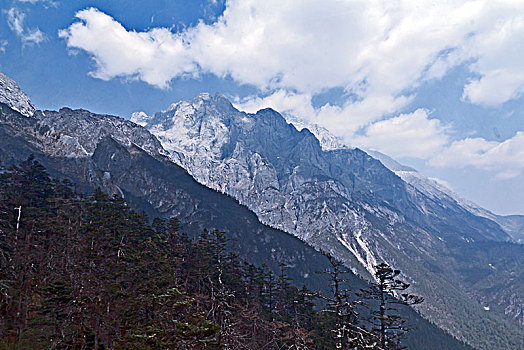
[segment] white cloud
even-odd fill
[[[356,97],[340,107],[328,105],[314,115],[327,117],[321,124],[327,127],[345,125],[342,129],[349,133],[386,115],[395,113],[409,101],[415,88],[424,80],[441,78],[452,67],[460,63],[474,61],[470,68],[479,78],[465,86],[464,99],[479,104],[495,105],[517,97],[522,91],[524,46],[519,44],[524,40],[524,3],[517,1],[374,1],[328,2],[317,0],[302,2],[287,0],[228,0],[222,16],[213,24],[202,23],[174,34],[168,28],[157,28],[142,32],[129,31],[109,16],[93,8],[77,12],[78,21],[58,34],[66,40],[68,47],[87,51],[95,61],[94,77],[107,80],[116,77],[132,77],[162,88],[167,88],[171,79],[183,76],[196,76],[203,72],[215,74],[220,77],[230,76],[239,82],[254,85],[266,94],[281,90],[288,94],[311,96],[331,88],[340,87]]]
[[[517,98],[524,93],[524,44],[524,1],[506,1],[501,4],[497,1],[487,3],[485,7],[489,12],[490,16],[484,16],[478,19],[480,23],[478,30],[467,42],[464,48],[476,61],[470,68],[474,72],[479,74],[479,78],[473,80],[465,86],[463,98],[473,103],[488,106],[497,106],[509,100]]]
[[[165,89],[171,79],[188,74],[197,74],[197,68],[190,55],[182,36],[171,33],[168,29],[162,28],[153,29],[147,32],[141,32],[129,31],[111,17],[93,8],[77,12],[77,16],[82,22],[73,23],[68,29],[59,31],[59,37],[66,39],[68,47],[83,49],[92,54],[97,68],[90,74],[94,77],[107,80],[117,77],[130,77],[143,80],[148,83]]]
[[[363,136],[358,137],[354,140],[355,144],[365,148],[377,150],[394,157],[406,157],[423,159],[427,159],[437,154],[442,151],[449,140],[446,129],[438,119],[433,119],[429,118],[427,110],[419,109],[414,112],[407,114],[402,114],[396,117],[374,123],[367,128]]]
[[[10,29],[19,37],[20,37],[24,46],[27,45],[39,44],[46,39],[46,35],[37,28],[29,29],[24,27],[24,22],[26,14],[18,9],[13,7],[7,11],[3,11],[7,13],[7,22]]]
[[[283,89],[280,89],[265,97],[253,96],[249,96],[241,100],[237,99],[234,106],[239,109],[248,112],[253,113],[262,108],[271,108],[285,114],[289,114],[326,128],[339,137],[345,138],[348,142],[352,142],[355,133],[360,129],[381,118],[384,114],[396,111],[403,107],[411,100],[411,96],[404,96],[394,97],[386,95],[369,97],[361,101],[353,102],[349,101],[340,106],[333,105],[328,103],[319,108],[314,108],[312,104],[312,96],[308,94],[303,94],[291,92]]]
[[[40,3],[41,3],[45,5],[49,5],[53,7],[57,7],[58,6],[58,2],[57,1],[47,0],[18,0],[19,2],[24,3],[29,3],[33,5]]]
[[[319,0],[304,2],[278,0],[229,0],[224,14],[212,25],[201,23],[180,33],[172,33],[166,29],[155,29],[140,33],[126,30],[110,17],[95,9],[80,11],[76,16],[82,21],[74,24],[60,35],[67,40],[69,46],[85,50],[94,56],[97,64],[94,75],[105,79],[125,75],[134,76],[154,85],[165,87],[170,80],[185,74],[195,75],[200,70],[222,76],[229,75],[241,83],[249,83],[264,89],[286,89],[309,94],[314,94],[332,87],[342,87],[364,99],[376,96],[398,97],[405,90],[414,88],[421,79],[442,77],[449,68],[468,59],[477,60],[470,68],[482,78],[466,86],[465,97],[475,103],[500,103],[517,96],[521,88],[517,85],[518,77],[496,72],[522,72],[522,27],[524,7],[521,2],[499,1],[401,1],[395,2],[377,1],[327,2]],[[139,59],[126,61],[127,69],[119,69],[113,64],[104,64],[120,53],[127,55],[135,54],[142,48],[156,59]],[[496,97],[485,91],[494,78],[499,82],[510,82],[505,91],[495,92]],[[111,32],[120,34],[98,37],[101,44],[94,46],[92,40],[100,31],[102,25]],[[178,61],[184,56],[182,64],[155,66],[163,59],[171,59],[173,54]],[[145,72],[156,70],[157,79],[145,78]]]
[[[280,89],[265,97],[253,96],[249,96],[241,100],[237,98],[234,102],[234,106],[240,110],[250,113],[254,113],[261,109],[267,108],[271,108],[281,113],[287,114],[288,113],[296,117],[308,120],[314,119],[317,113],[311,103],[311,95],[295,93]]]
[[[364,0],[328,2],[317,0],[299,2],[288,0],[228,0],[223,14],[212,24],[201,23],[177,33],[165,28],[156,28],[143,32],[128,30],[114,19],[94,8],[81,11],[76,14],[79,21],[59,32],[70,50],[83,50],[93,57],[95,65],[91,75],[104,80],[120,77],[139,79],[161,88],[168,88],[171,79],[208,73],[223,77],[230,76],[238,82],[255,86],[263,97],[253,96],[235,102],[238,107],[253,112],[259,108],[268,107],[298,116],[325,127],[355,145],[375,148],[393,156],[424,159],[434,166],[471,166],[496,172],[502,177],[509,177],[522,172],[522,146],[522,132],[502,144],[478,138],[451,142],[450,130],[422,109],[410,113],[398,114],[413,98],[419,85],[428,80],[442,78],[453,67],[463,63],[467,64],[474,77],[464,88],[463,98],[472,103],[487,106],[495,106],[520,96],[524,90],[524,2],[506,0],[438,1],[372,1]],[[342,88],[350,98],[340,105],[327,104],[315,109],[311,103],[314,96],[331,88]]]
[[[7,14],[7,22],[10,29],[18,36],[22,36],[24,32],[23,22],[25,18],[25,13],[16,8],[12,8],[6,12]]]
[[[522,174],[524,170],[524,132],[518,132],[514,137],[502,142],[488,141],[482,138],[469,138],[451,142],[451,127],[443,124],[437,118],[431,118],[427,110],[419,109],[411,113],[403,114],[387,119],[372,123],[363,129],[363,135],[358,135],[354,127],[344,124],[344,119],[350,120],[344,113],[351,115],[349,108],[354,108],[354,104],[347,107],[340,107],[328,105],[316,110],[311,104],[311,96],[304,94],[290,93],[284,90],[279,90],[274,93],[263,98],[254,96],[235,101],[235,107],[247,112],[254,113],[260,109],[270,107],[283,113],[287,113],[317,124],[329,120],[334,124],[330,129],[337,135],[352,135],[345,140],[353,146],[377,150],[393,157],[406,158],[414,158],[426,161],[431,166],[441,168],[457,168],[474,167],[478,169],[495,172],[500,179],[513,178]]]
[[[519,131],[513,137],[502,142],[488,141],[482,138],[468,138],[461,140],[452,142],[448,148],[430,160],[429,164],[436,167],[445,167],[464,168],[470,166],[480,169],[496,172],[500,178],[511,178],[521,175],[524,171],[524,132]]]
[[[8,41],[6,40],[0,40],[0,52],[4,53],[6,50],[7,44],[8,46]]]

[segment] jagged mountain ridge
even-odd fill
[[[12,79],[0,72],[0,103],[4,103],[10,107],[14,110],[27,117],[31,117],[36,110],[36,108],[27,96]]]
[[[511,238],[511,240],[517,243],[524,243],[524,215],[498,215],[462,197],[453,191],[436,179],[429,178],[415,169],[399,163],[390,157],[380,152],[373,150],[365,150],[369,155],[378,160],[385,166],[399,176],[404,181],[429,197],[444,201],[448,200],[455,201],[460,206],[474,215],[483,217],[491,220],[497,223]],[[341,139],[331,133],[326,129],[318,125],[292,115],[286,114],[282,114],[288,123],[292,124],[299,130],[307,128],[316,136],[324,150],[347,149],[351,147]]]
[[[416,189],[430,197],[443,201],[449,201],[453,202],[475,215],[489,219],[499,224],[502,229],[511,237],[512,241],[519,243],[524,243],[524,215],[498,215],[462,197],[441,183],[434,179],[429,178],[416,170],[407,166],[400,164],[385,154],[375,151],[366,151],[369,155],[379,160],[388,168],[400,177],[407,183],[415,187]]]
[[[305,128],[299,132],[292,126],[287,124],[279,114],[269,109],[260,111],[255,116],[239,112],[222,96],[211,97],[205,93],[192,100],[173,105],[168,110],[140,122],[158,137],[175,162],[184,166],[198,180],[215,189],[228,192],[243,202],[249,199],[244,190],[245,184],[241,175],[246,175],[256,166],[263,170],[269,167],[274,167],[267,174],[272,179],[265,179],[267,187],[282,188],[283,191],[293,191],[293,182],[280,184],[288,178],[296,178],[309,172],[306,176],[326,177],[336,180],[341,187],[332,190],[353,201],[360,199],[381,207],[385,214],[389,212],[387,207],[393,207],[413,220],[422,211],[436,210],[435,203],[419,200],[405,201],[408,196],[424,197],[416,193],[409,195],[404,182],[400,180],[374,159],[358,149],[336,150],[324,153],[313,134]],[[495,224],[483,233],[482,228],[476,228],[479,236],[469,238],[505,240],[509,238]],[[262,219],[269,209],[263,206],[268,203],[260,203],[262,209],[257,208]],[[255,188],[259,182],[254,179],[252,184],[257,194],[265,188]],[[293,154],[308,155],[309,159],[294,159]],[[252,164],[237,164],[250,156]],[[373,176],[382,176],[384,183],[374,180]],[[368,172],[363,172],[355,176],[362,168],[373,169]],[[433,219],[440,220],[439,216],[429,212]],[[265,202],[279,203],[272,206],[279,206],[283,200]],[[298,237],[302,235],[301,230],[294,229]],[[421,201],[425,208],[416,208]],[[267,164],[259,160],[266,157]],[[234,174],[239,169],[244,172]]]
[[[481,317],[486,317],[482,305],[483,299],[468,289],[466,272],[454,266],[464,264],[456,247],[468,246],[471,250],[481,249],[475,246],[485,241],[506,241],[510,238],[494,221],[474,215],[457,204],[443,203],[436,198],[432,198],[405,182],[375,159],[358,149],[342,149],[324,151],[312,133],[306,129],[299,131],[275,111],[268,109],[252,114],[239,112],[222,95],[201,94],[192,100],[179,102],[152,116],[141,115],[138,121],[156,135],[173,160],[182,166],[200,182],[211,188],[230,194],[255,212],[262,222],[294,234],[319,249],[328,250],[347,262],[361,273],[365,274],[362,267],[371,272],[373,264],[383,260],[402,269],[413,284],[414,288],[429,300],[422,312],[460,338],[461,329],[452,329],[460,320],[452,313],[443,317],[438,306],[444,299],[450,309],[473,309]],[[497,315],[504,317],[504,307],[514,310],[509,315],[518,321],[521,314],[522,300],[503,301]],[[448,304],[452,294],[465,295],[459,303]],[[482,337],[482,330],[478,327],[478,338]]]
[[[278,272],[280,261],[290,266],[289,274],[299,286],[303,283],[316,290],[327,283],[315,271],[324,269],[327,265],[325,258],[299,240],[281,231],[262,225],[254,214],[231,198],[204,187],[196,182],[186,171],[172,163],[164,156],[162,148],[157,148],[156,139],[145,130],[120,118],[94,114],[81,110],[62,109],[58,112],[48,111],[38,111],[30,118],[22,115],[5,104],[0,103],[0,165],[5,166],[16,165],[31,154],[44,165],[54,177],[71,179],[81,190],[88,191],[99,187],[110,193],[123,195],[131,204],[152,214],[164,217],[178,217],[186,224],[184,228],[194,233],[204,228],[226,230],[233,239],[233,245],[242,257],[255,264],[265,263]],[[416,319],[422,333],[415,330],[411,333],[407,343],[416,349],[423,337],[429,337],[434,348],[466,348],[412,312],[407,310],[410,319]],[[352,275],[351,282],[354,288],[365,287],[365,283]],[[76,141],[67,143],[66,151],[61,151],[64,138]],[[81,129],[75,129],[75,121],[82,125]]]
[[[348,149],[352,148],[340,138],[336,136],[329,132],[326,128],[322,127],[317,124],[313,124],[306,121],[293,115],[286,113],[282,115],[288,123],[293,124],[295,128],[299,131],[303,129],[307,129],[314,134],[317,139],[318,139],[322,149],[327,151],[331,150],[344,149]]]

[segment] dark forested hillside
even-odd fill
[[[224,230],[231,239],[230,245],[243,259],[257,266],[264,264],[275,274],[279,273],[281,262],[290,267],[287,271],[294,285],[301,287],[305,284],[309,289],[317,291],[328,288],[328,284],[322,275],[315,274],[315,271],[327,269],[329,263],[322,255],[298,239],[284,232],[261,224],[254,214],[232,198],[200,185],[183,169],[163,159],[161,155],[151,155],[135,145],[124,145],[109,137],[100,138],[94,148],[94,155],[85,157],[67,157],[47,153],[46,145],[56,139],[51,137],[40,138],[42,132],[37,119],[29,119],[0,103],[0,164],[6,167],[17,165],[32,154],[55,178],[71,180],[77,189],[91,193],[99,186],[107,193],[119,193],[125,197],[131,207],[147,211],[151,217],[180,217],[183,231],[194,237],[205,228]],[[462,347],[457,341],[424,319],[410,308],[401,310],[415,327],[408,335],[405,341],[411,348],[440,349],[454,349]],[[351,273],[349,277],[350,285],[356,289],[366,287],[366,282]],[[13,208],[19,205],[8,202],[7,207]],[[111,133],[118,133],[119,129],[112,129]],[[14,215],[14,208],[6,212]],[[68,115],[65,119],[69,120],[75,116]],[[89,127],[94,130],[98,125]],[[24,207],[24,213],[29,209]]]
[[[266,270],[244,263],[233,254],[226,252],[227,239],[221,231],[203,232],[195,241],[178,232],[178,222],[156,220],[149,226],[146,217],[130,209],[121,198],[107,196],[100,191],[85,199],[76,195],[67,184],[51,180],[39,164],[29,161],[12,171],[2,173],[1,271],[0,338],[4,348],[122,348],[256,348],[265,346],[271,348],[299,339],[310,343],[314,340],[313,325],[325,323],[313,309],[304,292],[292,287],[286,280],[280,280]],[[316,334],[317,339],[323,330],[319,327]]]
[[[189,236],[181,231],[178,220],[155,220],[151,223],[146,216],[133,210],[119,197],[110,197],[98,190],[86,197],[74,192],[70,182],[51,179],[39,163],[30,158],[17,167],[1,171],[0,182],[0,349],[74,348],[85,349],[182,349],[211,348],[254,349],[259,348],[334,349],[332,330],[337,322],[331,313],[320,312],[314,308],[312,293],[294,286],[287,276],[288,269],[283,265],[279,274],[273,274],[262,266],[256,266],[245,262],[234,253],[225,233],[218,231],[194,233]],[[461,348],[461,344],[446,336],[436,342],[431,327],[425,326],[418,334],[428,334],[428,338],[419,337],[417,349],[426,341],[435,342],[426,348]]]

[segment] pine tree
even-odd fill
[[[422,297],[407,293],[403,293],[410,285],[397,277],[400,275],[400,270],[395,270],[385,263],[381,263],[375,266],[375,277],[376,281],[369,289],[365,289],[357,294],[375,303],[375,304],[367,304],[372,308],[370,321],[372,325],[372,332],[377,335],[381,349],[402,349],[400,342],[403,336],[409,329],[406,325],[406,321],[399,314],[396,305],[414,305],[424,302]]]
[[[229,247],[227,235],[221,231],[204,232],[196,239],[190,239],[176,219],[150,221],[146,216],[131,209],[122,198],[105,194],[99,189],[87,198],[73,192],[71,182],[50,179],[42,166],[31,159],[22,166],[0,172],[0,211],[3,215],[0,220],[0,348],[153,349],[157,348],[174,349],[282,349],[332,348],[332,343],[321,338],[330,331],[346,325],[344,345],[354,342],[349,336],[359,330],[351,319],[354,315],[347,292],[339,285],[338,301],[339,311],[327,315],[316,312],[309,291],[292,286],[284,264],[276,277],[266,266],[257,267],[242,261]],[[340,315],[346,321],[333,328]],[[345,280],[339,275],[335,279],[341,286]]]

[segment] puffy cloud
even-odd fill
[[[290,114],[296,117],[307,120],[313,120],[316,116],[317,112],[311,103],[311,95],[295,93],[280,89],[269,95],[264,97],[256,96],[249,96],[243,99],[236,99],[234,102],[235,107],[243,111],[250,113],[254,113],[263,108],[271,108],[283,114]]]
[[[419,109],[414,112],[407,114],[402,114],[396,117],[374,123],[367,128],[364,135],[356,138],[354,141],[358,146],[376,150],[394,157],[409,157],[414,158],[427,159],[437,154],[442,151],[449,140],[446,129],[438,119],[433,119],[429,118],[427,110]]]
[[[67,29],[59,31],[59,37],[66,39],[68,46],[82,49],[92,54],[96,65],[96,70],[90,73],[94,77],[106,80],[116,77],[129,77],[143,80],[148,83],[166,89],[170,80],[188,73],[196,75],[196,65],[191,58],[185,42],[182,35],[176,35],[164,28],[156,28],[146,32],[129,31],[111,17],[93,8],[78,12],[76,16],[83,21],[75,23]]]
[[[501,5],[498,1],[490,2],[485,6],[490,12],[490,16],[484,16],[478,19],[479,23],[478,28],[466,43],[463,49],[469,55],[477,60],[470,67],[473,72],[479,74],[478,78],[473,80],[465,86],[463,98],[473,103],[488,106],[497,106],[509,100],[517,98],[524,93],[524,44],[524,2],[518,1],[513,2],[507,1]]]
[[[201,70],[221,76],[229,75],[241,83],[249,83],[264,89],[289,89],[303,93],[314,94],[332,87],[342,87],[364,99],[378,95],[399,96],[404,90],[415,87],[421,79],[440,77],[451,67],[468,59],[476,59],[472,71],[487,79],[501,69],[509,72],[521,69],[522,45],[518,45],[524,32],[522,26],[524,7],[518,2],[471,1],[455,2],[405,1],[393,2],[377,1],[327,2],[318,0],[305,2],[267,0],[262,2],[253,0],[229,0],[222,16],[213,24],[202,23],[179,33],[172,33],[167,29],[155,29],[139,33],[127,30],[111,18],[95,9],[80,11],[76,16],[81,20],[60,33],[70,47],[82,49],[93,55],[97,63],[95,76],[105,78],[126,75],[135,76],[155,85],[165,87],[168,81],[183,74],[194,74]],[[127,69],[121,70],[111,64],[105,64],[119,54],[128,55],[137,54],[141,49],[157,59],[138,59],[127,62]],[[484,89],[487,83],[479,86],[469,85],[465,92],[465,97],[476,103],[482,103],[487,94],[475,91]],[[497,101],[503,102],[515,95],[516,84],[510,84],[511,93],[502,92]],[[112,35],[98,37],[99,45],[93,45],[93,39],[103,27]],[[148,72],[154,70],[163,77],[152,79],[136,72]],[[175,57],[175,68],[165,64],[155,67],[163,59],[170,60]],[[507,58],[506,50],[511,48],[514,54]]]
[[[37,28],[31,29],[25,28],[24,23],[25,18],[26,14],[17,8],[13,7],[7,11],[5,11],[7,15],[7,22],[10,29],[19,37],[20,37],[24,46],[27,45],[39,44],[46,39],[46,35]]]
[[[450,146],[442,152],[430,160],[429,164],[436,167],[447,167],[464,168],[470,166],[480,169],[496,172],[500,178],[510,178],[518,176],[524,172],[524,132],[519,131],[513,137],[502,142],[488,141],[482,138],[468,138],[461,140],[452,142]]]
[[[223,77],[230,76],[238,82],[259,88],[260,95],[236,100],[237,107],[249,111],[267,107],[298,116],[325,127],[355,145],[375,148],[393,156],[430,159],[429,164],[436,166],[469,166],[496,171],[502,176],[510,177],[523,169],[514,154],[522,154],[521,133],[503,143],[471,138],[452,142],[449,129],[422,109],[398,115],[413,98],[419,85],[429,80],[442,78],[454,66],[465,63],[472,72],[472,79],[464,86],[463,99],[472,103],[487,106],[495,106],[520,97],[524,89],[524,18],[524,2],[507,0],[441,1],[400,1],[364,0],[328,2],[317,0],[299,2],[288,0],[227,0],[225,12],[212,24],[202,23],[175,33],[166,28],[156,28],[142,32],[127,29],[111,17],[93,8],[76,13],[79,20],[59,33],[70,49],[83,50],[93,57],[95,64],[92,76],[105,80],[120,77],[139,79],[161,88],[168,88],[171,79],[208,73]],[[341,88],[347,95],[346,101],[338,105],[328,104],[316,109],[311,102],[313,97],[332,88]]]
[[[401,109],[411,100],[411,96],[404,96],[394,97],[387,95],[380,95],[372,96],[360,101],[347,101],[341,106],[333,105],[328,103],[319,108],[314,108],[311,95],[291,92],[283,89],[280,89],[264,97],[256,96],[249,96],[241,100],[237,99],[234,104],[238,109],[252,113],[263,108],[272,108],[282,113],[291,115],[326,128],[339,137],[346,138],[348,142],[352,142],[355,133],[360,129],[381,118],[384,114]]]
[[[430,118],[426,109],[419,109],[412,113],[404,114],[370,124],[371,120],[376,119],[377,115],[370,118],[366,111],[366,106],[358,103],[340,107],[331,105],[326,105],[319,109],[315,109],[311,104],[311,97],[308,95],[292,93],[283,90],[279,90],[274,93],[263,98],[251,96],[245,99],[236,101],[234,106],[241,110],[253,113],[260,109],[270,107],[282,113],[291,115],[319,125],[326,125],[326,121],[333,124],[331,128],[336,136],[351,135],[345,139],[354,146],[377,150],[395,157],[408,157],[424,159],[428,159],[440,152],[449,141],[449,137],[446,133],[448,129],[438,119]],[[358,129],[369,123],[364,129],[364,135],[358,135]],[[351,115],[362,115],[360,119],[353,118],[353,123],[349,123]],[[374,100],[368,100],[370,104],[379,102]]]
[[[309,116],[316,118],[325,117],[319,124],[349,136],[357,129],[397,112],[409,102],[419,84],[425,80],[442,78],[451,67],[470,61],[470,69],[477,77],[464,88],[464,99],[476,104],[495,105],[520,96],[522,88],[524,46],[520,44],[524,38],[524,3],[516,1],[379,1],[364,0],[329,2],[317,0],[302,2],[287,0],[228,0],[223,14],[212,24],[202,23],[175,33],[166,28],[155,28],[141,33],[126,29],[111,17],[93,8],[75,14],[80,21],[59,32],[59,36],[65,39],[69,48],[83,50],[92,55],[96,66],[91,75],[105,80],[117,77],[132,77],[162,88],[167,88],[171,79],[187,76],[194,77],[203,72],[215,74],[220,77],[230,76],[240,83],[253,84],[265,94],[285,94],[290,105],[281,104],[284,109],[292,109],[294,96],[311,96],[335,87],[343,88],[352,97],[342,106],[327,105]]]
[[[478,169],[495,172],[499,178],[511,178],[521,175],[524,169],[524,132],[519,132],[513,137],[503,142],[489,141],[482,138],[468,138],[451,142],[452,126],[444,125],[436,118],[431,118],[429,112],[424,109],[419,109],[411,113],[406,113],[387,119],[367,124],[360,136],[355,126],[344,124],[344,120],[352,120],[343,114],[351,115],[354,111],[348,111],[356,105],[341,107],[328,105],[316,110],[311,104],[311,96],[304,94],[291,93],[284,90],[279,90],[263,98],[254,96],[235,101],[235,107],[248,112],[255,112],[260,109],[269,107],[318,124],[327,120],[331,121],[333,125],[330,129],[337,135],[346,135],[346,141],[354,146],[377,150],[393,157],[406,158],[414,158],[426,161],[431,166],[441,168],[457,168],[474,167]],[[364,125],[371,120],[362,118],[360,125]]]

